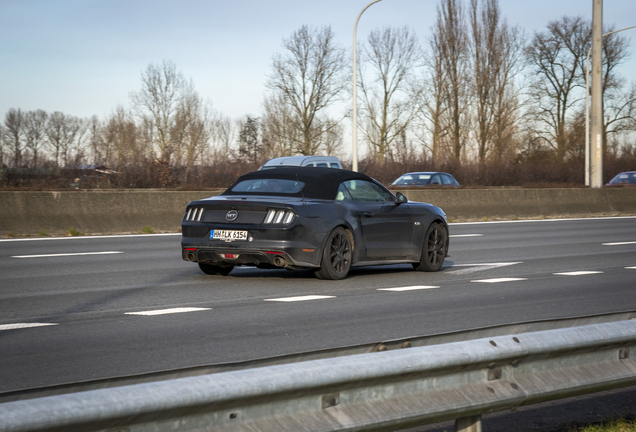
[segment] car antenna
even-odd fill
[[[301,194],[301,195],[303,199],[303,205],[305,205],[306,204],[304,194],[302,188],[302,186],[300,190]],[[297,179],[298,183],[300,183],[300,181],[297,174],[295,174],[295,175]]]

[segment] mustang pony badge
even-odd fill
[[[227,221],[231,221],[229,222],[236,220],[238,216],[238,212],[235,210],[230,210],[226,215],[225,217]]]

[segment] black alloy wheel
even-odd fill
[[[200,270],[209,275],[220,275],[225,276],[229,274],[232,270],[235,267],[231,265],[227,266],[217,266],[209,264],[202,263],[198,263]]]
[[[431,272],[440,270],[444,262],[446,255],[447,239],[447,235],[445,227],[438,223],[432,223],[428,229],[425,236],[420,263],[418,264],[412,264],[416,271],[422,271]]]
[[[329,236],[322,255],[322,264],[320,269],[315,272],[316,277],[320,279],[333,280],[340,280],[346,277],[349,271],[351,265],[352,249],[352,242],[350,236],[346,230],[341,227],[337,227]]]

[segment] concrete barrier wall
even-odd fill
[[[42,232],[52,235],[65,234],[69,228],[88,234],[137,233],[143,231],[145,227],[150,227],[156,232],[178,232],[187,202],[219,194],[221,191],[183,192],[159,190],[101,190],[94,191],[32,192],[0,192],[0,235],[38,235]],[[441,207],[452,221],[464,221],[489,219],[571,217],[595,215],[625,215],[636,214],[636,188],[582,189],[435,189],[401,190],[410,200],[428,202]]]
[[[187,192],[156,190],[100,190],[96,191],[30,192],[0,192],[0,237],[10,233],[14,235],[38,235],[42,230],[50,235],[58,235],[66,233],[69,228],[88,234],[135,233],[142,232],[145,227],[150,227],[156,232],[176,232],[179,228],[186,206],[189,201],[205,198],[222,193],[209,191]]]
[[[441,207],[452,221],[456,221],[504,218],[509,219],[519,218],[562,217],[571,217],[593,215],[619,215],[636,214],[636,188],[619,188],[597,189],[575,188],[545,189],[514,189],[492,188],[490,189],[457,189],[453,190],[437,189],[426,189],[402,191],[410,200],[430,203]]]

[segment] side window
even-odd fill
[[[450,176],[446,175],[442,175],[442,181],[443,185],[453,185],[454,183],[451,178]]]
[[[344,201],[349,202],[353,201],[353,199],[351,195],[347,189],[344,184],[340,184],[337,194],[336,199],[336,201]]]
[[[442,184],[440,177],[440,175],[434,175],[431,180],[430,183],[432,185],[438,184],[436,185]]]
[[[338,164],[336,163],[332,163],[334,162],[330,163],[330,167],[333,168],[339,169],[340,168]]]
[[[384,202],[393,201],[394,199],[391,193],[385,190],[376,184],[363,180],[350,180],[343,183],[346,187],[346,188],[350,193],[354,201],[377,202]]]
[[[329,167],[327,163],[317,163],[316,166],[319,167],[324,167],[328,168]]]

